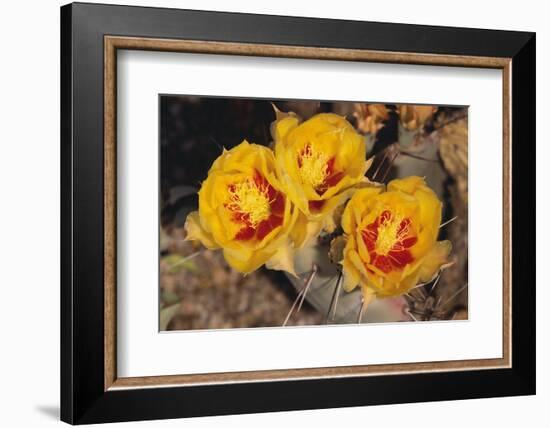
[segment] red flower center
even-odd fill
[[[403,268],[408,264],[415,261],[409,249],[417,242],[417,238],[413,233],[411,220],[396,214],[386,209],[379,215],[375,221],[367,226],[362,232],[362,237],[369,253],[372,264],[385,273],[388,273],[393,270],[399,270]]]
[[[230,201],[223,206],[231,212],[231,219],[242,227],[235,236],[235,240],[248,241],[253,239],[262,240],[266,236],[274,229],[283,223],[285,204],[285,199],[282,193],[277,191],[267,180],[266,178],[256,171],[254,176],[249,180],[242,182],[230,184],[228,187],[228,193],[230,196]]]

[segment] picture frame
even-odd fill
[[[535,394],[535,33],[518,32],[197,11],[74,3],[61,7],[61,420],[76,424],[354,406]],[[503,95],[503,217],[502,358],[491,359],[291,369],[120,378],[117,374],[117,236],[116,232],[117,206],[117,55],[118,50],[133,50],[301,59],[502,69]]]

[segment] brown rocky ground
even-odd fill
[[[164,322],[170,317],[165,329],[172,330],[241,328],[281,326],[291,307],[297,293],[284,275],[262,269],[248,275],[243,275],[230,268],[219,251],[202,250],[191,243],[183,241],[184,233],[181,228],[171,228],[163,238],[164,249],[160,267],[161,301],[161,314],[165,312]],[[287,325],[315,325],[324,323],[324,316],[305,303],[300,312],[293,315]]]

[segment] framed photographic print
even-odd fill
[[[535,35],[530,33],[75,3],[61,8],[61,127],[62,185],[61,420],[74,424],[535,394],[535,170]]]

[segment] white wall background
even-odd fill
[[[28,1],[3,2],[0,11],[0,181],[0,383],[0,425],[8,427],[45,427],[58,425],[59,387],[59,61],[59,6],[64,3],[57,0]],[[549,74],[550,30],[547,21],[549,15],[544,2],[534,0],[489,2],[462,0],[450,4],[441,0],[394,0],[390,2],[299,2],[292,0],[264,2],[240,0],[193,0],[185,1],[167,0],[119,1],[127,4],[378,21],[537,31],[537,123],[537,179],[538,266],[543,267],[550,253],[545,243],[550,241],[549,229],[544,227],[550,206],[544,198],[550,178],[550,169],[545,165],[550,153],[547,129],[542,126],[548,122]],[[145,422],[138,426],[181,427],[219,427],[333,426],[352,425],[357,426],[402,425],[408,428],[441,425],[446,428],[472,426],[488,423],[501,428],[525,425],[540,426],[549,420],[545,407],[550,401],[550,370],[547,365],[550,354],[550,317],[545,305],[550,296],[548,271],[539,268],[537,275],[538,396],[532,397],[508,398],[341,409]]]

